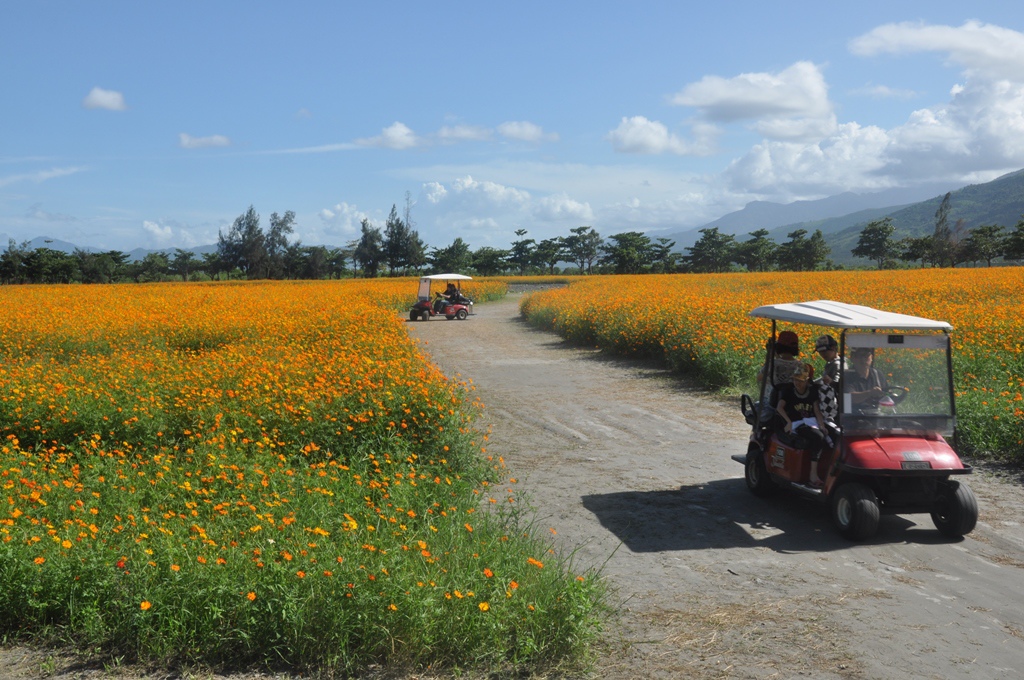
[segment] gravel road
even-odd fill
[[[1024,662],[1024,492],[1019,475],[986,468],[967,478],[979,499],[981,514],[977,530],[960,542],[942,538],[927,515],[883,517],[877,537],[857,545],[837,536],[823,504],[785,496],[762,500],[749,493],[731,453],[745,452],[748,432],[735,400],[725,401],[697,390],[655,364],[609,357],[593,349],[569,346],[556,336],[529,328],[518,316],[519,294],[505,300],[481,305],[467,321],[409,322],[409,330],[447,374],[470,381],[486,407],[481,426],[492,428],[488,452],[503,456],[533,505],[540,526],[554,529],[560,547],[586,567],[600,567],[612,586],[619,615],[609,623],[600,649],[599,678],[630,678],[1019,678]]]

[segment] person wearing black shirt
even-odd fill
[[[823,418],[820,410],[818,390],[817,386],[810,381],[810,366],[802,365],[793,372],[792,383],[779,386],[779,397],[777,411],[784,424],[778,435],[782,442],[791,446],[808,451],[814,463],[819,460],[821,451],[828,439]],[[813,486],[820,486],[822,482],[817,473],[817,466],[812,463],[810,482]]]

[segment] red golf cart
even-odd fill
[[[757,400],[743,394],[740,407],[752,431],[747,453],[731,456],[745,465],[745,480],[750,491],[761,497],[783,488],[829,504],[833,521],[843,536],[859,541],[875,535],[881,514],[929,513],[937,529],[945,536],[959,538],[975,529],[979,509],[972,489],[956,478],[972,472],[971,466],[962,463],[956,451],[955,428],[956,422],[949,323],[826,300],[757,307],[749,316],[771,320],[771,337],[766,358],[766,375],[773,375],[774,349],[778,322],[836,329],[841,366],[839,384],[833,386],[838,402],[831,447],[826,446],[816,463],[807,452],[781,442],[773,403],[766,399],[767,379]],[[850,358],[856,355],[880,375],[882,385],[871,398],[852,390],[861,368]],[[824,485],[810,484],[812,463]]]
[[[461,293],[461,282],[473,278],[465,275],[449,273],[429,275],[421,277],[419,281],[417,302],[411,308],[409,314],[409,321],[421,320],[426,321],[432,316],[444,315],[446,319],[465,320],[473,311],[473,301]],[[434,291],[432,296],[431,288],[436,283],[440,283],[439,289]],[[445,293],[446,289],[453,291]]]

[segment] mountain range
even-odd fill
[[[845,193],[814,201],[799,201],[787,204],[756,201],[739,210],[697,228],[665,235],[676,241],[676,249],[683,252],[701,237],[700,230],[717,227],[721,233],[736,235],[737,241],[746,241],[749,233],[762,228],[769,230],[769,238],[778,243],[789,241],[788,234],[802,228],[810,234],[819,228],[831,250],[831,259],[840,265],[870,264],[867,260],[856,258],[851,253],[867,223],[889,217],[895,227],[894,239],[910,236],[921,236],[933,233],[936,213],[946,193],[950,193],[949,225],[957,225],[964,232],[983,224],[1000,224],[1011,230],[1024,214],[1024,169],[1001,176],[989,182],[957,188],[940,185],[930,185],[908,190],[896,190],[867,194]]]
[[[933,234],[936,213],[946,192],[951,192],[949,224],[965,232],[982,224],[997,224],[1012,229],[1024,214],[1024,170],[1018,170],[986,183],[957,187],[935,184],[908,189],[894,189],[868,194],[845,193],[813,201],[798,201],[786,204],[758,201],[748,203],[745,207],[699,227],[670,233],[653,233],[675,241],[677,251],[684,252],[701,237],[700,229],[718,228],[721,233],[734,235],[742,243],[754,230],[767,229],[772,240],[781,244],[789,240],[788,234],[799,229],[812,233],[820,228],[830,248],[832,262],[845,265],[870,264],[851,254],[864,227],[870,222],[890,217],[895,227],[894,239]],[[72,254],[77,248],[93,253],[98,250],[47,237],[38,237],[29,242],[29,248],[47,248]],[[160,251],[138,248],[129,252],[130,261],[140,260],[150,253]],[[199,255],[216,251],[216,245],[211,244],[187,249]],[[0,234],[0,248],[9,241],[6,234]],[[174,249],[162,251],[173,255]]]

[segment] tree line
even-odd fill
[[[89,252],[78,248],[71,254],[12,241],[0,256],[0,283],[98,283],[243,279],[315,279],[418,275],[426,273],[459,272],[484,276],[541,274],[652,273],[752,271],[810,271],[835,267],[829,259],[831,251],[821,231],[793,230],[782,244],[770,239],[768,229],[754,230],[744,242],[714,227],[699,229],[700,238],[682,254],[674,251],[675,241],[630,231],[603,237],[589,225],[570,229],[570,234],[536,241],[522,228],[514,232],[517,238],[507,249],[485,246],[474,250],[460,237],[444,247],[427,247],[411,221],[412,201],[407,193],[403,216],[394,204],[382,228],[363,218],[359,236],[342,247],[308,246],[288,240],[295,230],[295,212],[272,213],[265,229],[253,205],[237,217],[229,229],[219,232],[216,251],[200,255],[178,248],[171,252],[152,252],[137,262],[121,251]],[[1011,233],[999,225],[983,225],[967,231],[961,222],[949,225],[950,197],[948,193],[937,212],[934,234],[897,240],[891,217],[872,222],[863,229],[852,255],[874,260],[879,268],[896,266],[897,261],[954,267],[967,262],[991,264],[996,259],[1024,261],[1024,217]]]
[[[935,227],[932,234],[916,237],[895,238],[896,229],[891,218],[887,217],[870,223],[860,233],[857,245],[852,251],[853,255],[875,261],[879,269],[894,268],[898,261],[909,263],[921,262],[921,266],[950,267],[970,263],[976,265],[983,262],[988,266],[1001,257],[1004,261],[1024,261],[1024,216],[1011,231],[1001,224],[983,224],[967,230],[962,219],[950,226],[951,193],[946,193],[935,215]]]

